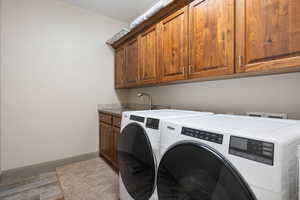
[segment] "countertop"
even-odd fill
[[[106,105],[101,104],[99,105],[98,106],[98,111],[104,113],[112,114],[114,115],[121,116],[123,112],[128,111],[146,110],[149,110],[149,108],[147,105],[133,104],[129,104],[119,105],[113,104],[109,105],[105,104]],[[167,109],[171,107],[165,106],[154,105],[152,108],[153,109]]]

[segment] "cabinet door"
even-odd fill
[[[135,39],[126,44],[126,82],[126,86],[135,86],[138,82],[138,60],[138,41],[139,40]]]
[[[157,79],[157,26],[153,26],[153,27],[149,29],[143,33],[139,36],[139,63],[140,83],[143,84],[149,84],[156,83]]]
[[[197,78],[213,76],[225,75],[234,73],[234,31],[234,0],[196,0],[190,4],[190,24],[189,28],[190,36],[190,57],[191,65],[189,69],[189,74],[190,78]]]
[[[160,76],[161,82],[166,82],[187,79],[186,73],[188,68],[189,59],[188,50],[188,7],[186,7],[166,18],[160,23],[159,28],[159,46],[158,50],[159,54],[159,64]]]
[[[300,0],[239,0],[237,3],[237,66],[238,72],[246,72],[289,68],[297,66],[300,66]]]
[[[115,51],[115,88],[123,88],[125,85],[125,77],[124,79],[125,73],[125,48],[123,47],[121,47]]]
[[[118,169],[118,155],[117,151],[118,145],[119,133],[120,135],[120,129],[118,128],[113,128],[113,164],[116,169]]]
[[[100,154],[107,159],[107,160],[112,161],[112,141],[113,137],[112,130],[111,126],[108,125],[104,123],[100,123]]]

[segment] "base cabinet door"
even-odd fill
[[[187,71],[189,63],[188,46],[189,48],[188,33],[188,7],[184,7],[184,8],[169,16],[160,22],[159,27],[159,46],[158,50],[160,78],[160,82],[168,82],[187,79]]]
[[[245,72],[260,71],[292,68],[300,65],[300,4],[299,0],[239,0],[236,5],[237,9],[236,18],[237,24],[236,26],[237,30],[237,63],[237,68],[238,72]]]
[[[138,48],[138,39],[136,38],[126,44],[125,48],[126,56],[126,71],[125,75],[126,85],[128,87],[136,86],[137,85],[139,80],[138,71],[139,64],[138,59],[139,59]]]
[[[113,150],[112,152],[113,146],[113,139],[112,128],[111,126],[104,123],[100,123],[100,152],[101,156],[102,156],[106,159],[111,162],[113,157]]]
[[[115,169],[118,169],[118,156],[117,152],[118,146],[118,142],[120,131],[120,129],[115,127],[114,127],[112,131],[113,137],[113,163]]]
[[[138,43],[139,47],[139,69],[140,85],[151,84],[153,84],[157,82],[158,75],[157,66],[157,26],[155,25],[139,35],[139,39]]]
[[[189,10],[190,21],[189,25],[190,51],[190,57],[189,78],[197,78],[210,77],[230,74],[234,74],[234,46],[235,32],[234,17],[235,7],[234,0],[195,0],[190,5]]]

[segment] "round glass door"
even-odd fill
[[[164,200],[257,200],[246,183],[236,170],[232,167],[230,163],[223,158],[224,157],[207,146],[192,142],[187,142],[176,145],[165,153],[160,163],[158,170],[157,186],[159,199]]]
[[[119,138],[118,150],[119,168],[121,177],[125,187],[134,200],[148,200],[154,192],[155,184],[155,165],[156,165],[150,141],[144,129],[140,125],[133,123],[124,128]]]

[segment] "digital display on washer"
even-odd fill
[[[231,141],[230,145],[231,143],[231,147],[243,150],[247,150],[248,140],[243,138],[233,137],[232,137]]]
[[[131,115],[130,117],[130,121],[131,120],[139,122],[144,123],[145,119],[146,118],[134,115]]]
[[[270,142],[266,142],[252,139],[245,138],[233,136],[231,136],[230,139],[229,154],[230,154],[241,157],[258,162],[270,165],[274,165],[274,144]]]
[[[159,128],[159,124],[160,120],[158,119],[151,118],[147,118],[146,125],[147,128],[158,130]]]

